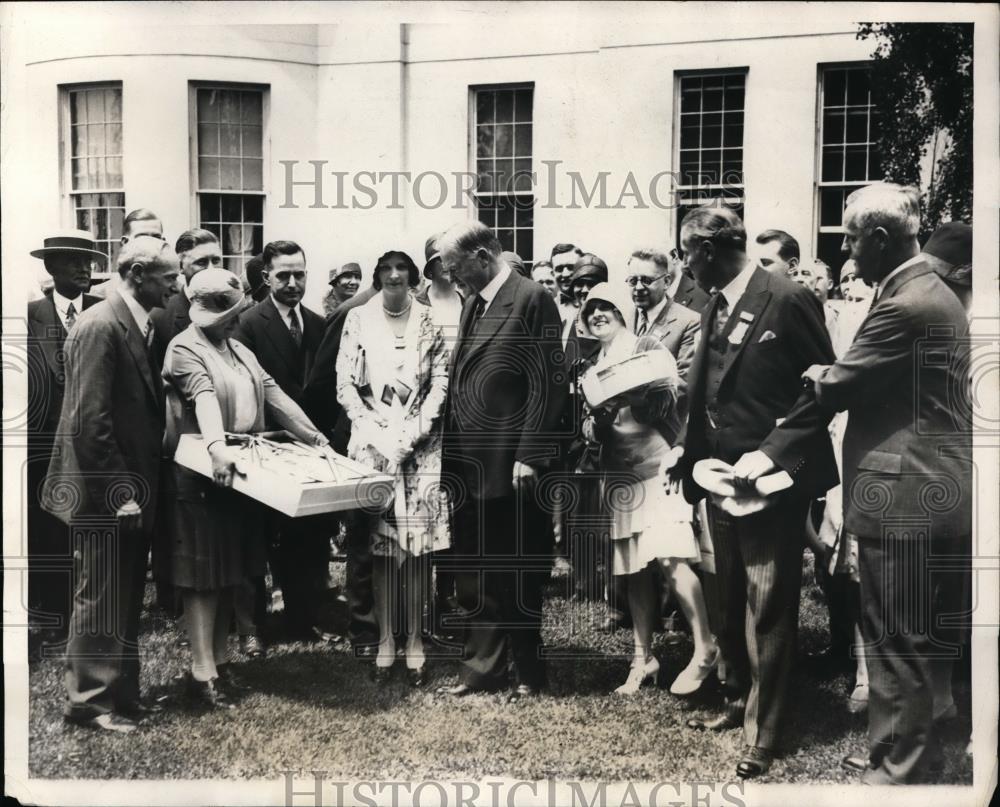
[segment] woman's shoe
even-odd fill
[[[426,664],[416,669],[412,668],[407,668],[407,675],[410,686],[414,688],[421,688],[425,686],[427,682]]]
[[[659,663],[655,656],[651,656],[643,663],[633,663],[625,683],[614,690],[614,694],[625,695],[633,695],[648,681],[655,684],[659,669]]]
[[[671,685],[670,692],[676,696],[689,696],[698,691],[705,680],[717,666],[721,655],[717,646],[714,651],[707,660],[700,662],[693,658],[687,666],[677,677]]]
[[[242,681],[233,671],[230,663],[216,665],[218,676],[216,680],[219,688],[227,695],[233,698],[237,698],[250,692],[251,688]]]
[[[187,683],[188,694],[201,705],[211,708],[229,710],[236,707],[220,689],[218,685],[218,678],[214,678],[207,681],[202,681],[189,677]]]

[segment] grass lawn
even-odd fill
[[[609,694],[627,675],[632,632],[601,633],[604,605],[571,602],[562,596],[562,580],[553,580],[546,602],[545,643],[553,656],[549,664],[550,690],[540,698],[509,705],[502,695],[477,695],[456,701],[433,693],[438,686],[457,682],[456,662],[443,658],[430,662],[430,683],[425,691],[410,690],[401,671],[393,683],[379,690],[369,679],[368,668],[342,646],[297,643],[272,646],[266,659],[241,662],[237,668],[254,690],[234,711],[205,713],[187,703],[172,678],[188,668],[189,653],[177,648],[173,623],[146,612],[141,630],[144,693],[169,696],[166,711],[145,721],[141,730],[125,738],[62,724],[62,664],[53,657],[31,663],[29,767],[32,777],[143,779],[249,778],[278,779],[283,768],[326,770],[332,777],[372,780],[482,779],[501,775],[521,779],[653,780],[732,780],[741,747],[741,731],[710,733],[688,730],[684,724],[690,716],[714,714],[712,693],[693,706],[673,698],[665,688],[689,660],[690,642],[668,645],[660,635],[655,650],[662,664],[664,689],[647,688],[631,699]],[[795,745],[760,782],[803,783],[853,783],[857,779],[839,768],[842,755],[865,750],[866,716],[848,714],[843,703],[851,683],[845,676],[821,681],[801,672],[795,678],[789,738]],[[964,752],[970,729],[968,687],[955,686],[961,717],[947,728],[944,784],[972,784],[972,763]],[[803,650],[822,646],[826,637],[826,614],[809,570],[803,591],[800,642]]]

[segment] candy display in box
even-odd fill
[[[589,405],[595,407],[614,397],[665,379],[674,375],[676,371],[676,365],[671,354],[665,350],[652,350],[632,355],[619,362],[599,370],[591,370],[583,375],[580,382],[582,391]]]
[[[293,438],[284,431],[244,435],[227,435],[227,444],[236,456],[240,473],[234,476],[233,489],[259,501],[289,516],[298,517],[351,509],[382,510],[390,503],[394,492],[393,478],[340,455],[330,458],[323,452]],[[181,436],[174,457],[175,462],[207,477],[212,478],[212,463],[202,436],[189,434]]]

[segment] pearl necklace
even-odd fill
[[[413,303],[409,303],[405,308],[398,312],[394,312],[390,310],[383,304],[383,310],[386,315],[392,318],[399,318],[408,313]]]

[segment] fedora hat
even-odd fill
[[[75,229],[58,230],[54,235],[44,238],[43,247],[30,252],[31,256],[42,259],[49,255],[63,253],[75,253],[88,255],[92,258],[107,262],[107,256],[102,252],[98,251],[92,234],[87,231]]]
[[[349,274],[357,275],[359,279],[362,277],[362,271],[360,265],[355,262],[348,262],[338,268],[331,269],[329,273],[329,284],[331,285],[342,276]]]
[[[202,328],[222,323],[240,314],[246,305],[245,296],[240,278],[230,271],[219,268],[209,268],[196,273],[187,286],[187,293],[191,301],[189,315],[193,324]]]

